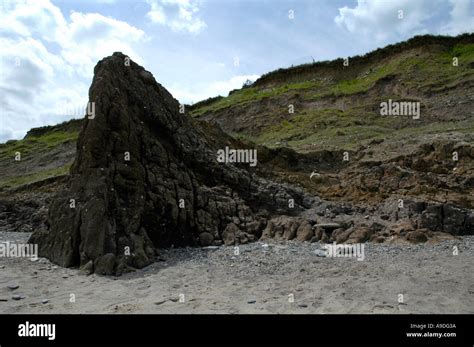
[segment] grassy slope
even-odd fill
[[[234,107],[246,107],[257,104],[264,98],[288,100],[297,97],[307,102],[315,102],[324,98],[347,96],[361,97],[379,82],[387,78],[396,78],[405,89],[411,88],[430,93],[440,93],[453,87],[461,81],[474,81],[474,43],[463,43],[455,45],[448,50],[438,49],[431,52],[422,52],[418,54],[398,54],[392,58],[388,57],[361,69],[357,76],[340,77],[333,79],[314,79],[286,84],[276,83],[264,84],[255,83],[256,86],[235,91],[231,95],[192,109],[191,116],[199,117],[209,113],[218,114]],[[361,141],[385,136],[400,137],[409,136],[420,133],[431,133],[455,130],[465,132],[474,132],[474,123],[472,119],[461,122],[438,122],[413,126],[400,126],[400,121],[393,118],[381,117],[374,112],[368,113],[361,107],[354,107],[341,111],[337,109],[302,109],[290,118],[267,124],[258,135],[241,132],[234,135],[270,146],[277,146],[284,142],[297,150],[309,145],[352,148],[357,146]],[[454,56],[459,58],[459,66],[455,67],[451,64]],[[374,104],[376,100],[367,99],[367,104]],[[286,111],[282,109],[280,114]]]
[[[75,147],[75,143],[78,137],[79,131],[81,125],[80,121],[70,121],[56,126],[40,128],[35,129],[21,140],[11,140],[4,144],[0,144],[0,188],[12,188],[68,173],[73,158],[71,157],[69,161],[60,166],[52,167],[46,165],[42,166],[36,164],[38,159],[45,164],[52,160],[51,155],[54,151],[57,151],[60,146]],[[17,152],[21,154],[21,161],[15,161],[15,157]],[[13,166],[17,165],[18,170]]]

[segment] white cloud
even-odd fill
[[[172,85],[169,89],[173,96],[183,103],[194,103],[212,97],[220,95],[225,96],[232,90],[241,88],[242,86],[247,80],[254,81],[260,77],[259,75],[238,75],[240,76],[235,76],[227,80],[217,81],[212,82],[205,85],[196,85],[193,87],[188,86],[184,87],[176,85]]]
[[[450,14],[450,22],[442,27],[441,32],[442,34],[457,35],[463,33],[470,32],[474,32],[474,2],[471,0],[449,0],[452,7]]]
[[[21,137],[32,127],[54,124],[69,119],[73,116],[77,118],[84,116],[79,112],[73,114],[64,110],[77,110],[87,104],[88,90],[93,73],[93,68],[98,60],[117,51],[122,51],[140,64],[141,59],[132,48],[134,44],[146,39],[144,32],[124,22],[95,13],[70,12],[69,18],[65,18],[59,9],[47,0],[36,0],[25,3],[19,2],[8,6],[2,5],[0,13],[0,71],[0,106],[1,110],[0,123],[2,130],[0,134],[0,143],[12,137],[17,138]]]
[[[167,26],[176,32],[186,32],[192,34],[197,34],[207,27],[206,23],[197,16],[199,9],[199,1],[195,0],[146,0],[150,5],[150,10],[147,14],[147,16],[152,23],[154,23]]]
[[[353,34],[360,35],[366,38],[372,38],[378,41],[383,41],[395,36],[424,32],[425,22],[435,11],[440,2],[437,0],[419,0],[415,1],[411,0],[386,1],[366,0],[358,0],[356,7],[352,8],[347,7],[339,8],[339,15],[334,18],[337,25],[345,28]],[[399,18],[399,11],[403,11],[403,18]]]

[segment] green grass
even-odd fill
[[[61,167],[42,171],[31,174],[24,175],[11,177],[0,181],[0,188],[15,188],[20,186],[37,182],[41,181],[48,178],[64,175],[68,174],[71,164],[68,164]]]
[[[454,46],[451,52],[451,53],[453,57],[455,56],[460,57],[466,61],[473,61],[474,59],[474,44],[459,44],[455,46]]]
[[[396,120],[388,117],[381,117],[375,114],[362,114],[358,109],[353,109],[347,112],[331,109],[326,110],[308,111],[302,114],[296,116],[289,120],[285,120],[275,126],[267,128],[258,138],[255,142],[274,147],[278,143],[283,141],[287,142],[289,146],[297,148],[304,145],[313,143],[333,147],[351,147],[359,143],[363,140],[382,136],[391,132],[395,125]]]
[[[198,117],[208,112],[212,112],[232,106],[240,105],[244,105],[248,103],[259,101],[265,98],[272,98],[288,93],[297,93],[298,91],[314,89],[320,87],[320,82],[310,81],[303,82],[283,85],[275,88],[268,89],[246,88],[236,91],[227,97],[210,104],[191,111],[191,116]]]
[[[65,132],[61,131],[54,131],[38,137],[28,137],[24,139],[16,141],[10,141],[4,144],[0,144],[0,160],[7,160],[15,158],[15,152],[20,152],[22,160],[26,159],[30,156],[35,153],[52,149],[63,143],[66,143],[72,141],[76,141],[78,137],[78,131]]]

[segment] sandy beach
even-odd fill
[[[455,240],[445,241],[435,245],[425,244],[401,246],[367,243],[364,247],[364,260],[359,261],[355,258],[319,256],[322,244],[293,241],[264,243],[260,242],[239,246],[237,253],[234,247],[187,248],[162,250],[158,261],[143,269],[117,277],[86,275],[77,269],[67,269],[56,266],[43,257],[35,261],[24,258],[0,258],[0,313],[118,313],[212,313],[216,314],[261,313],[321,313],[325,314],[338,313],[474,313],[474,277],[471,272],[474,267],[474,237],[466,236]],[[0,242],[27,243],[29,233],[3,232],[0,236]],[[453,256],[455,246],[460,253]]]

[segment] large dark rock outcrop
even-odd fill
[[[140,268],[152,262],[157,248],[170,246],[203,245],[252,241],[259,238],[271,214],[295,214],[311,201],[301,191],[259,178],[248,164],[225,164],[217,161],[217,149],[234,148],[244,145],[229,137],[217,128],[195,121],[180,111],[180,105],[167,90],[157,83],[151,73],[134,63],[126,64],[126,57],[119,52],[97,63],[92,85],[89,92],[89,101],[95,103],[95,118],[86,118],[78,140],[76,158],[71,170],[67,190],[56,196],[49,208],[47,230],[37,231],[32,236],[30,242],[39,244],[40,254],[63,266],[83,266],[103,274],[120,273],[129,266]],[[295,208],[289,208],[289,199],[294,199]]]

